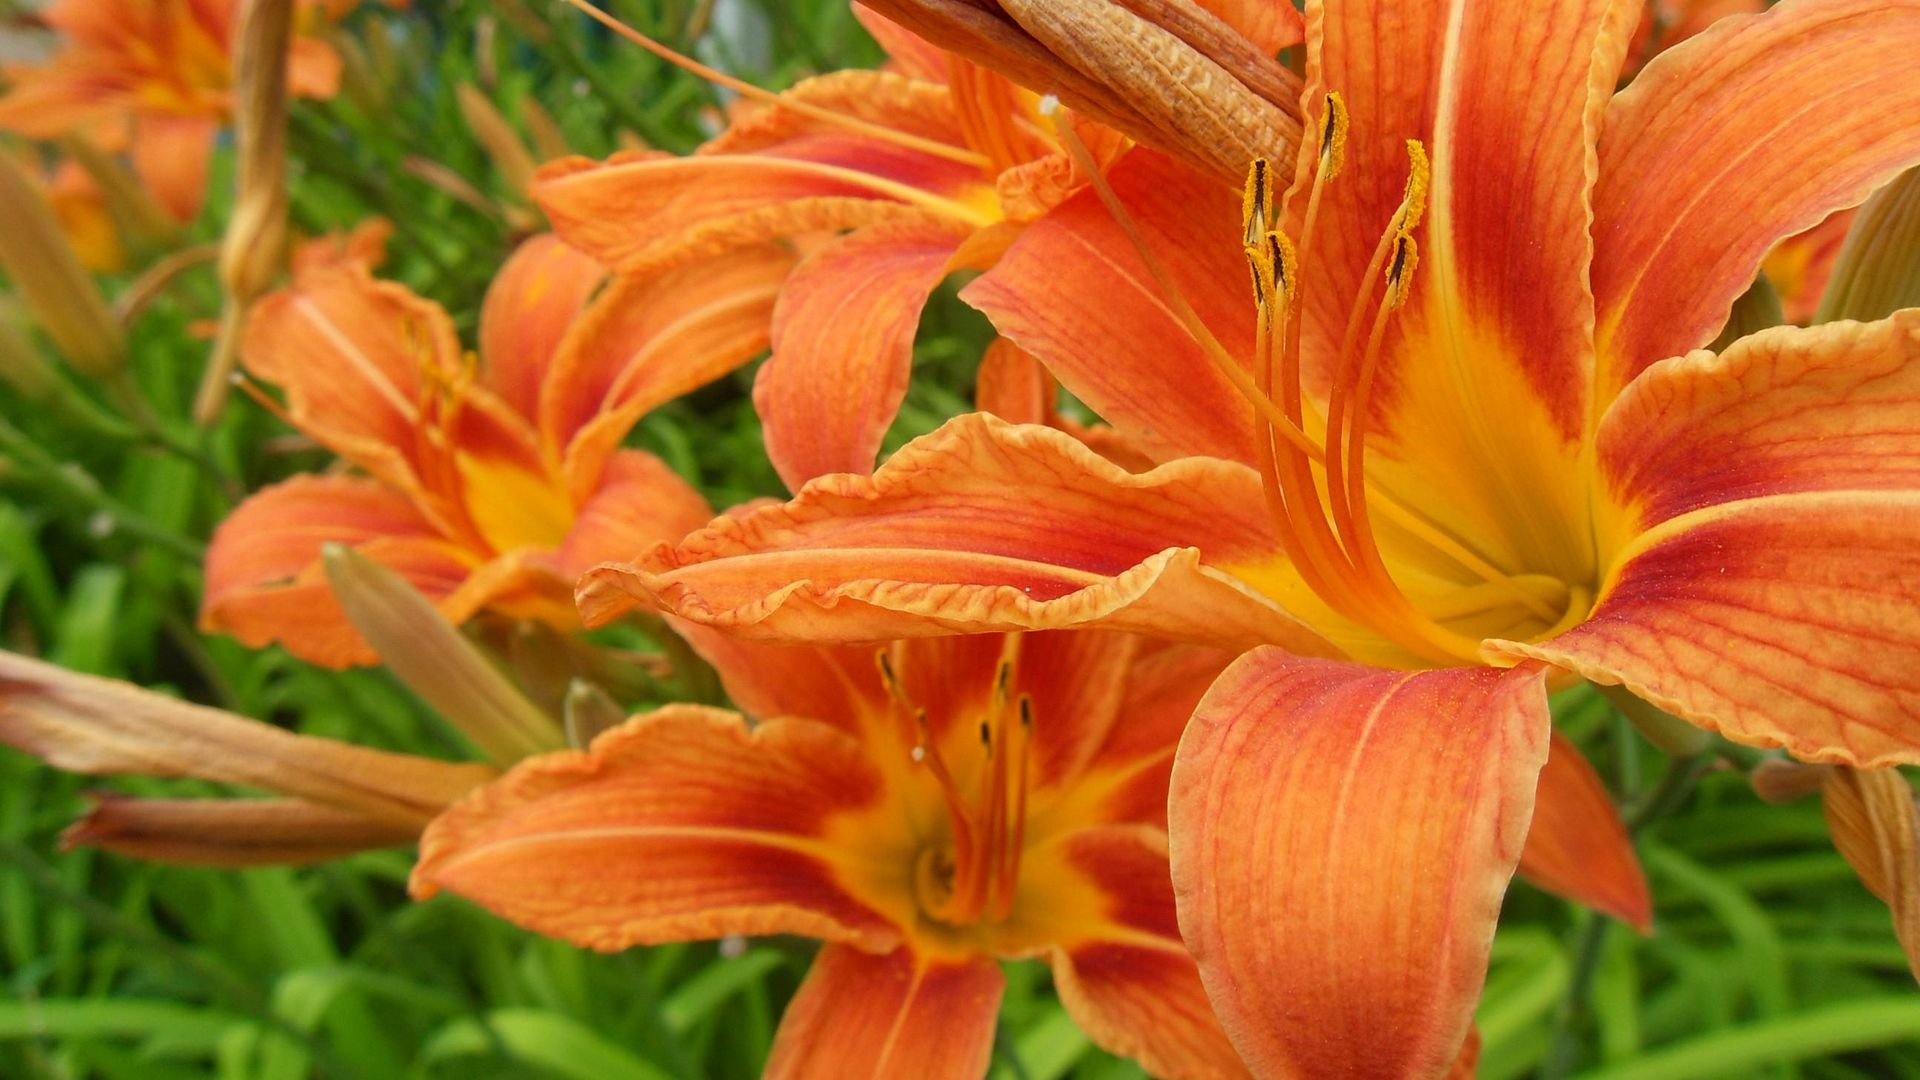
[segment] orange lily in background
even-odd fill
[[[1308,96],[1323,132],[1279,211],[1257,181],[1244,201],[1157,155],[1135,151],[1113,171],[1113,188],[1155,260],[1148,265],[1091,191],[1029,228],[965,295],[1107,421],[1150,440],[1165,464],[1129,473],[1046,429],[965,416],[903,450],[871,477],[823,477],[786,504],[739,516],[582,582],[589,621],[638,601],[740,635],[824,640],[1093,625],[1251,649],[1211,689],[1181,745],[1171,790],[1170,832],[1183,931],[1234,1046],[1261,1075],[1438,1076],[1466,1037],[1502,894],[1523,848],[1550,739],[1545,686],[1580,676],[1738,741],[1861,768],[1920,759],[1920,418],[1920,313],[1758,333],[1715,355],[1704,351],[1773,244],[1866,196],[1920,156],[1920,85],[1906,68],[1920,31],[1914,0],[1789,0],[1763,15],[1727,19],[1655,60],[1623,93],[1612,92],[1636,6],[1583,0],[1524,5],[1359,0],[1308,6]]]
[[[428,828],[413,881],[416,897],[448,889],[531,929],[599,950],[743,934],[797,933],[827,941],[779,1027],[767,1076],[977,1078],[987,1071],[1003,981],[996,958],[1048,957],[1063,1004],[1096,1043],[1170,1079],[1244,1075],[1211,1012],[1176,926],[1164,831],[1166,782],[1175,744],[1195,702],[1229,657],[1219,652],[1096,632],[990,635],[830,649],[750,645],[694,628],[689,639],[716,667],[733,699],[757,719],[695,705],[671,705],[599,736],[587,752],[564,751],[530,759],[460,802]]]
[[[578,629],[569,598],[571,583],[585,567],[682,535],[711,516],[706,501],[659,458],[618,445],[645,412],[732,369],[764,347],[767,315],[792,258],[767,246],[745,248],[677,270],[628,276],[606,285],[598,264],[546,234],[525,242],[500,270],[482,307],[477,361],[462,352],[447,313],[395,283],[377,281],[351,259],[302,271],[292,286],[258,302],[242,343],[242,362],[252,375],[285,389],[285,419],[366,473],[299,476],[255,493],[220,525],[209,547],[202,624],[258,647],[276,640],[303,658],[331,667],[373,662],[374,656],[343,616],[319,565],[322,545],[341,542],[400,572],[456,626],[482,609]]]
[[[109,273],[123,269],[126,264],[126,250],[101,187],[80,163],[69,159],[58,161],[47,177],[46,192],[48,201],[80,265],[94,273]]]
[[[493,767],[369,749],[325,738],[295,734],[267,723],[188,703],[120,681],[85,675],[0,650],[0,743],[40,757],[55,767],[81,773],[195,778],[273,791],[274,798],[161,798],[100,795],[98,804],[62,838],[67,845],[87,844],[137,858],[204,865],[231,866],[324,861],[361,850],[411,844],[434,814],[499,773]]]
[[[543,168],[533,193],[563,239],[625,273],[671,265],[713,250],[780,237],[800,242],[805,255],[783,289],[771,323],[772,356],[761,370],[754,391],[770,458],[791,488],[825,472],[868,472],[908,388],[915,328],[928,296],[952,270],[989,267],[1022,226],[1064,199],[1085,181],[1037,112],[1038,96],[856,5],[855,12],[893,56],[888,71],[842,70],[800,82],[765,107],[751,108],[692,156],[626,152],[601,163],[575,157]],[[1230,0],[1206,5],[1271,53],[1298,40],[1297,21],[1273,15],[1277,5]],[[1081,134],[1109,158],[1126,140],[1099,125],[1081,124]]]
[[[218,131],[232,109],[231,59],[240,0],[55,0],[41,16],[62,38],[58,51],[45,64],[9,66],[4,72],[10,88],[0,99],[0,128],[37,139],[80,135],[111,151],[126,150],[139,177],[172,215],[183,222],[197,216],[205,194],[209,160]],[[337,92],[341,63],[333,48],[315,37],[295,38],[288,68],[289,90],[297,96],[328,98]]]

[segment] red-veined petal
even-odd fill
[[[242,362],[250,373],[285,390],[290,417],[316,438],[395,487],[412,488],[420,482],[411,454],[418,438],[424,371],[451,373],[459,370],[461,351],[453,325],[443,309],[394,283],[374,280],[362,266],[342,266],[305,274],[288,288],[261,299],[251,311],[241,347]]]
[[[728,236],[736,245],[833,228],[844,228],[903,216],[942,218],[975,213],[913,186],[914,170],[891,160],[909,153],[887,146],[856,167],[762,154],[714,154],[691,157],[616,156],[604,164],[574,157],[542,167],[532,191],[561,237],[620,272],[634,272],[681,258],[678,249],[701,249],[716,234]],[[949,162],[927,167],[944,171]],[[882,168],[904,179],[881,174]],[[924,163],[936,160],[913,154]]]
[[[1198,703],[1234,655],[1229,652],[1192,646],[1143,644],[1141,654],[1135,658],[1118,712],[1121,720],[1109,729],[1107,738],[1084,768],[1076,788],[1097,793],[1101,803],[1096,813],[1100,820],[1142,823],[1165,829],[1167,818],[1167,788],[1176,748]]]
[[[607,273],[596,260],[570,247],[553,234],[540,234],[522,243],[502,265],[488,289],[480,312],[479,349],[485,383],[502,399],[523,416],[532,419],[559,344]]]
[[[1055,419],[1058,385],[1044,366],[1033,356],[1004,338],[997,338],[984,350],[976,376],[975,403],[980,411],[993,413],[1012,424],[1045,424]]]
[[[1085,828],[1065,839],[1054,852],[1107,893],[1111,930],[1094,924],[1087,939],[1053,949],[1052,965],[1062,1004],[1098,1046],[1112,1053],[1135,1059],[1154,1076],[1177,1080],[1212,1080],[1248,1075],[1217,1021],[1193,961],[1180,940],[1164,835],[1157,829],[1123,826]]]
[[[1505,672],[1476,667],[1402,674],[1345,663],[1302,659],[1265,648],[1238,659],[1202,702],[1181,746],[1169,794],[1174,878],[1182,928],[1224,1027],[1247,1063],[1262,1076],[1440,1077],[1460,1053],[1480,991],[1501,899],[1521,852],[1549,737],[1543,666]]]
[[[1597,459],[1617,507],[1610,532],[1614,545],[1679,514],[1738,499],[1816,490],[1909,491],[1920,489],[1920,312],[1908,310],[1874,323],[1841,322],[1810,328],[1777,327],[1736,341],[1719,356],[1700,351],[1651,366],[1615,401],[1600,427]]]
[[[1600,177],[1595,193],[1593,287],[1598,302],[1601,403],[1646,366],[1710,342],[1770,247],[1785,237],[1812,227],[1834,209],[1858,203],[1920,156],[1920,127],[1909,120],[1920,107],[1920,83],[1909,70],[1914,41],[1920,40],[1920,7],[1907,0],[1789,1],[1761,15],[1725,18],[1654,60],[1610,105],[1600,146]]]
[[[542,390],[538,426],[549,445],[564,450],[564,470],[573,500],[583,502],[599,482],[599,470],[643,414],[738,367],[766,347],[775,299],[793,263],[793,256],[775,245],[758,245],[729,251],[673,270],[621,276],[609,285],[574,325],[561,344]]]
[[[1587,227],[1599,121],[1624,51],[1632,10],[1620,0],[1565,0],[1526,4],[1376,2],[1311,5],[1308,102],[1317,117],[1325,91],[1343,94],[1350,119],[1341,174],[1323,186],[1320,216],[1309,238],[1302,224],[1311,159],[1303,153],[1287,216],[1299,239],[1302,285],[1301,363],[1315,387],[1353,384],[1361,359],[1339,356],[1353,310],[1358,310],[1360,342],[1389,284],[1366,270],[1406,193],[1412,168],[1408,139],[1424,142],[1433,164],[1425,220],[1414,233],[1419,255],[1406,305],[1387,321],[1369,408],[1369,480],[1376,489],[1408,493],[1428,518],[1497,565],[1525,566],[1576,580],[1593,572],[1580,454],[1590,412],[1592,302],[1586,277],[1592,249]]]
[[[1519,874],[1539,887],[1628,923],[1644,934],[1651,929],[1652,903],[1639,860],[1610,794],[1578,747],[1555,731],[1536,795],[1534,811],[1519,865]]]
[[[232,635],[253,648],[277,641],[312,663],[335,667],[372,662],[375,658],[337,605],[318,565],[322,546],[334,542],[356,547],[405,574],[414,586],[436,600],[452,594],[471,574],[477,559],[443,538],[406,497],[374,481],[348,477],[302,476],[259,490],[226,517],[215,532],[206,557],[206,585],[200,618],[203,628]]]
[[[1788,494],[1741,500],[1683,514],[1640,535],[1618,555],[1597,607],[1584,623],[1546,642],[1488,644],[1488,652],[1546,660],[1604,685],[1618,684],[1660,708],[1744,743],[1783,747],[1799,758],[1868,767],[1920,761],[1920,560],[1913,538],[1920,529],[1920,492],[1841,491]]]
[[[1264,54],[1271,56],[1280,50],[1300,43],[1304,35],[1304,22],[1298,10],[1290,3],[1275,3],[1270,0],[1196,0],[1197,5],[1215,14],[1254,43]]]
[[[962,298],[987,314],[1001,334],[1036,357],[1099,416],[1160,450],[1252,460],[1252,409],[1210,362],[1104,205],[1091,190],[1081,192],[1027,228],[990,271],[962,290]],[[1109,174],[1109,180],[1146,240],[1203,323],[1235,359],[1245,362],[1253,350],[1254,310],[1241,247],[1240,199],[1217,181],[1153,151],[1136,148]]]
[[[853,8],[854,17],[890,56],[889,67],[906,76],[932,82],[943,82],[947,79],[950,54],[892,20],[855,1]]]
[[[863,856],[833,842],[828,825],[837,815],[870,809],[885,797],[884,782],[862,747],[840,730],[805,720],[774,720],[749,730],[738,714],[677,704],[640,717],[597,737],[588,752],[563,751],[528,759],[438,817],[423,838],[412,891],[423,898],[445,888],[537,932],[601,950],[736,934],[797,933],[886,950],[899,942],[900,928],[842,885],[835,864]]]
[[[829,943],[820,952],[782,1021],[763,1075],[769,1080],[888,1080],[898,1077],[932,1080],[976,1080],[987,1072],[1004,980],[997,964],[985,956],[927,958],[905,946],[880,956],[842,943]]]
[[[1124,472],[1062,433],[1045,428],[1012,426],[985,414],[968,414],[901,450],[871,477],[828,476],[810,483],[789,503],[719,520],[674,548],[660,548],[635,565],[600,567],[581,581],[582,615],[597,623],[640,601],[686,619],[765,639],[811,641],[883,640],[946,633],[1090,625],[1243,647],[1268,640],[1309,652],[1330,647],[1240,579],[1205,563],[1264,565],[1276,558],[1252,470],[1208,458],[1178,461],[1141,475]]]
[[[928,296],[941,281],[962,235],[937,224],[872,225],[831,241],[810,253],[788,278],[775,306],[771,334],[772,354],[756,376],[753,398],[763,423],[767,454],[791,490],[826,472],[870,472],[884,436],[906,394],[911,369],[914,334]]]
[[[555,556],[561,574],[570,581],[600,562],[637,557],[659,543],[676,541],[709,521],[713,515],[704,497],[660,459],[641,450],[616,451],[602,472],[599,487],[578,512],[573,524]]]

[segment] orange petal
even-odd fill
[[[1234,657],[1234,653],[1191,646],[1143,644],[1141,654],[1134,659],[1118,714],[1121,720],[1110,728],[1106,739],[1086,767],[1087,787],[1105,789],[1105,804],[1098,813],[1102,820],[1141,823],[1165,829],[1167,821],[1167,789],[1176,747],[1202,697]]]
[[[380,266],[386,259],[388,242],[394,230],[393,223],[384,217],[374,216],[362,221],[348,230],[331,232],[295,243],[290,253],[289,268],[296,277],[306,271],[346,264],[358,263],[371,270]]]
[[[1196,0],[1196,5],[1215,14],[1252,41],[1265,54],[1270,56],[1280,50],[1300,43],[1304,35],[1304,22],[1298,10],[1291,3],[1273,3],[1268,0]]]
[[[415,830],[452,801],[496,774],[488,767],[367,749],[328,739],[293,734],[268,724],[170,698],[127,683],[84,675],[0,651],[0,742],[36,755],[55,767],[79,773],[188,777],[259,788],[358,813],[397,826]]]
[[[555,557],[562,576],[570,581],[599,563],[637,557],[660,543],[677,541],[709,521],[713,515],[704,497],[661,460],[643,451],[625,450],[616,452],[602,472],[599,488],[578,512],[575,521]]]
[[[231,635],[253,648],[279,642],[304,659],[330,668],[373,662],[375,658],[341,611],[317,565],[322,546],[331,542],[353,546],[401,572],[425,594],[437,600],[453,594],[470,577],[476,560],[440,536],[407,498],[376,482],[348,477],[298,476],[254,493],[217,527],[207,554],[207,582],[200,618],[202,628]]]
[[[1004,338],[997,338],[984,350],[976,378],[975,400],[978,410],[992,413],[1011,423],[1022,424],[1044,424],[1054,419],[1058,387],[1048,371],[1036,358]]]
[[[770,152],[786,157],[847,165],[937,191],[960,192],[982,182],[978,174],[946,162],[930,167],[926,154],[904,149],[874,134],[850,129],[846,123],[824,120],[792,108],[752,105],[743,108],[731,126],[699,149],[700,155]],[[846,69],[803,79],[778,95],[780,101],[830,112],[844,119],[876,124],[908,135],[964,149],[965,145],[953,92],[939,80],[921,80],[886,71]]]
[[[932,82],[943,82],[947,80],[950,54],[892,20],[856,0],[852,9],[855,18],[889,55],[889,68],[909,77]]]
[[[1456,359],[1412,344],[1400,357],[1409,411],[1429,410],[1421,382],[1470,400],[1478,381],[1511,380],[1531,389],[1528,401],[1564,441],[1578,441],[1588,422],[1592,309],[1586,274],[1593,246],[1588,230],[1593,148],[1632,25],[1632,5],[1611,0],[1555,0],[1550,3],[1471,5],[1452,17],[1436,6],[1446,33],[1426,39],[1404,25],[1382,35],[1379,21],[1396,16],[1402,5],[1388,2],[1342,6],[1323,28],[1327,86],[1346,93],[1353,120],[1345,168],[1374,184],[1333,182],[1326,191],[1324,235],[1331,263],[1344,271],[1329,278],[1322,308],[1336,320],[1321,324],[1343,333],[1349,296],[1377,286],[1357,280],[1402,196],[1397,181],[1409,172],[1405,138],[1422,138],[1432,155],[1432,185],[1413,300],[1459,350],[1483,342],[1502,347],[1475,356],[1469,383],[1449,382],[1442,372],[1414,368],[1461,369]],[[1391,367],[1382,367],[1381,379],[1395,382]],[[1382,41],[1398,44],[1383,56]]]
[[[435,371],[449,376],[460,369],[461,349],[451,321],[441,308],[397,284],[373,280],[364,267],[345,266],[304,274],[293,286],[263,298],[252,309],[241,348],[242,361],[251,374],[285,389],[290,417],[327,446],[396,487],[409,488],[419,483],[409,450],[416,445],[424,372]]]
[[[643,414],[734,369],[765,348],[775,299],[794,261],[791,254],[776,246],[759,245],[730,251],[674,270],[622,276],[610,284],[575,323],[561,344],[540,394],[539,428],[549,445],[564,448],[566,474],[576,503],[584,501],[599,482],[599,470]]]
[[[961,236],[941,225],[901,223],[863,228],[818,247],[796,268],[779,295],[772,328],[772,356],[760,370],[754,386],[754,403],[763,422],[768,455],[791,490],[827,472],[870,472],[882,441],[906,393],[912,363],[913,341],[923,305],[944,276]]]
[[[1062,856],[1106,890],[1111,911],[1127,932],[1055,949],[1051,963],[1062,1004],[1098,1046],[1112,1053],[1135,1059],[1152,1075],[1165,1077],[1224,1078],[1248,1075],[1217,1021],[1193,960],[1180,942],[1164,835],[1155,830],[1111,826],[1081,830],[1063,842]]]
[[[1895,0],[1839,0],[1778,6],[1762,15],[1726,18],[1655,60],[1609,106],[1600,147],[1600,178],[1594,194],[1595,257],[1591,276],[1598,305],[1601,386],[1608,395],[1650,364],[1704,345],[1714,337],[1735,298],[1747,288],[1763,256],[1778,240],[1813,226],[1833,210],[1858,203],[1920,156],[1920,128],[1908,120],[1920,107],[1920,81],[1910,77],[1911,44],[1920,37],[1920,10]]]
[[[1478,1026],[1470,1026],[1467,1038],[1455,1060],[1445,1075],[1445,1080],[1472,1080],[1477,1074],[1477,1067],[1482,1047],[1481,1037]]]
[[[879,956],[848,945],[833,943],[822,948],[798,993],[788,1005],[763,1074],[769,1080],[883,1080],[897,1076],[929,1080],[976,1080],[987,1072],[1004,980],[997,964],[983,956],[947,959],[924,958],[903,947]]]
[[[445,888],[537,932],[601,950],[736,934],[797,933],[887,950],[899,942],[899,928],[842,887],[835,863],[857,855],[834,846],[825,834],[830,818],[873,806],[883,795],[883,781],[860,746],[842,732],[812,721],[775,720],[749,730],[737,714],[677,704],[640,717],[595,739],[589,752],[563,751],[529,759],[436,819],[424,837],[411,888],[421,898]]]
[[[534,418],[542,388],[560,342],[607,274],[599,263],[550,234],[540,234],[522,243],[500,268],[487,292],[480,314],[479,349],[486,384],[521,415]]]
[[[1519,865],[1519,873],[1539,887],[1628,923],[1644,934],[1650,931],[1652,902],[1637,855],[1610,794],[1579,748],[1555,731],[1551,742],[1547,762],[1540,776],[1533,816]]]
[[[1585,623],[1548,641],[1487,643],[1489,653],[1541,658],[1605,685],[1617,684],[1668,712],[1747,744],[1784,747],[1798,758],[1867,767],[1920,761],[1920,607],[1920,552],[1910,540],[1920,528],[1920,493],[1851,491],[1802,493],[1746,499],[1680,515],[1641,535],[1619,554],[1596,609]]]
[[[365,850],[409,845],[417,838],[421,827],[396,824],[351,811],[297,799],[176,799],[134,798],[103,794],[85,816],[62,832],[62,846],[90,846],[141,859],[180,864],[222,867],[304,864],[327,861]]]
[[[1255,478],[1246,467],[1205,459],[1178,461],[1144,474],[1127,474],[1062,433],[1043,428],[1010,426],[986,414],[968,414],[902,449],[871,477],[829,476],[812,482],[791,502],[716,521],[674,548],[661,548],[631,567],[604,566],[583,578],[579,594],[583,617],[598,624],[638,601],[695,622],[763,639],[810,641],[884,640],[954,632],[1095,626],[1241,646],[1274,640],[1304,651],[1327,650],[1326,643],[1238,579],[1205,563],[1256,564],[1274,558]]]
[[[1821,320],[1815,318],[1858,210],[1850,208],[1834,212],[1811,228],[1787,238],[1774,246],[1763,259],[1762,270],[1779,295],[1785,322],[1802,325]],[[1867,318],[1887,313],[1883,310]],[[1864,316],[1850,315],[1844,317],[1859,318]]]
[[[342,58],[330,43],[314,37],[298,36],[289,43],[287,78],[289,91],[293,96],[325,100],[334,97],[339,91],[343,66]]]
[[[1302,247],[1302,352],[1307,379],[1330,386],[1338,362],[1357,371],[1359,359],[1339,356],[1352,310],[1370,315],[1387,286],[1367,269],[1404,196],[1412,169],[1408,139],[1423,142],[1433,161],[1427,215],[1415,233],[1419,257],[1410,298],[1386,326],[1372,401],[1369,446],[1372,483],[1406,493],[1445,489],[1449,498],[1420,500],[1435,523],[1502,565],[1566,566],[1569,577],[1592,571],[1576,561],[1591,543],[1580,457],[1590,409],[1592,305],[1585,273],[1592,247],[1587,228],[1594,137],[1631,27],[1626,5],[1608,0],[1562,0],[1525,4],[1412,5],[1371,0],[1352,4],[1316,4],[1310,9],[1320,46],[1310,51],[1307,100],[1318,117],[1327,91],[1342,93],[1351,119],[1341,174],[1323,187],[1320,216],[1309,239],[1303,227],[1309,155],[1302,155],[1287,214]]]
[[[205,199],[211,155],[220,127],[212,118],[147,114],[136,119],[130,151],[135,172],[160,203],[176,220],[187,222],[197,217]]]
[[[756,721],[785,717],[805,718],[834,725],[859,738],[866,731],[860,721],[867,713],[885,709],[887,693],[878,676],[875,646],[822,647],[776,644],[746,640],[693,623],[670,619],[672,627],[717,671],[730,701]]]
[[[1732,500],[1817,490],[1920,490],[1920,421],[1913,404],[1920,396],[1920,310],[1907,310],[1875,323],[1840,322],[1812,328],[1776,328],[1740,339],[1719,356],[1698,352],[1657,363],[1626,389],[1604,418],[1598,437],[1599,462],[1619,510],[1612,525],[1614,545],[1680,514]]]
[[[907,164],[890,160],[911,153],[874,143],[872,159],[841,165],[762,154],[718,154],[690,157],[618,156],[601,165],[578,157],[547,164],[537,176],[532,193],[563,239],[620,272],[636,272],[672,257],[675,248],[709,244],[714,233],[726,236],[738,247],[748,242],[870,223],[902,216],[971,219],[974,213],[941,197],[920,193],[917,182],[959,187],[951,171],[958,166],[917,154]]]
[[[359,544],[378,538],[437,540],[441,538],[408,498],[379,483],[356,477],[301,474],[257,491],[224,519],[211,540],[206,565],[205,612],[212,613],[229,593],[296,576],[318,558],[325,543]]]
[[[1503,894],[1520,855],[1549,738],[1543,667],[1531,664],[1509,672],[1472,668],[1403,673],[1294,657],[1264,648],[1236,660],[1201,704],[1178,755],[1169,798],[1174,880],[1182,928],[1217,1012],[1241,1057],[1260,1075],[1439,1077],[1453,1064],[1468,1034]]]
[[[988,315],[998,332],[1035,356],[1101,418],[1163,450],[1252,460],[1252,411],[1174,316],[1155,281],[1105,207],[1090,190],[1080,193],[1029,227],[990,271],[962,290],[962,298]],[[1155,152],[1136,148],[1109,174],[1114,190],[1203,323],[1235,358],[1253,355],[1254,313],[1240,246],[1240,197],[1210,178]]]

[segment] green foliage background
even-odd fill
[[[403,894],[410,852],[376,852],[309,869],[228,873],[148,865],[56,843],[92,788],[181,793],[193,784],[81,780],[0,749],[0,1077],[564,1077],[584,1080],[755,1076],[811,952],[807,942],[780,939],[590,954],[513,929],[452,897],[414,905]],[[1920,1001],[1883,909],[1831,848],[1816,799],[1783,808],[1760,804],[1733,772],[1672,770],[1600,697],[1577,691],[1557,703],[1562,725],[1603,769],[1632,815],[1663,804],[1639,837],[1658,904],[1655,932],[1644,939],[1516,883],[1509,898],[1480,1015],[1486,1080],[1535,1075],[1684,1080],[1695,1077],[1920,1078]],[[73,380],[67,404],[49,407],[0,391],[0,644],[86,672],[122,677],[316,734],[451,757],[459,739],[383,672],[319,672],[275,650],[254,652],[194,630],[203,542],[239,493],[327,461],[244,400],[209,434],[185,420],[207,347],[193,326],[219,309],[211,269],[191,273],[133,325],[133,377],[160,420],[158,437],[118,420],[107,389]],[[357,77],[375,89],[294,108],[295,220],[309,234],[346,227],[377,211],[399,224],[384,272],[447,306],[470,335],[488,278],[515,241],[500,218],[462,204],[407,171],[412,156],[439,162],[496,198],[512,198],[461,120],[452,88],[476,82],[511,118],[528,99],[551,112],[578,153],[608,154],[620,128],[676,152],[696,146],[719,101],[710,88],[598,30],[554,1],[415,3],[407,11],[371,4],[347,20]],[[759,0],[718,5],[632,0],[612,8],[633,25],[766,86],[880,58],[840,0]],[[781,490],[759,447],[748,370],[649,416],[634,437],[702,486],[718,506]],[[1035,1080],[1139,1076],[1138,1068],[1093,1049],[1053,1000],[1043,968],[1013,964],[994,1075]],[[948,295],[928,312],[913,388],[891,446],[965,408],[985,325]],[[227,202],[218,194],[195,239],[216,239]]]

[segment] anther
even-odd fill
[[[1323,182],[1332,180],[1343,167],[1348,128],[1348,112],[1342,95],[1336,91],[1331,91],[1325,96],[1320,133],[1320,169]]]
[[[1250,164],[1247,178],[1243,191],[1243,219],[1244,243],[1249,246],[1254,245],[1269,230],[1273,212],[1273,197],[1269,162],[1265,157],[1254,159]]]
[[[1409,292],[1412,273],[1418,262],[1418,245],[1412,237],[1403,233],[1395,238],[1395,245],[1387,275],[1388,291],[1386,302],[1390,308],[1398,308],[1404,303]]]

